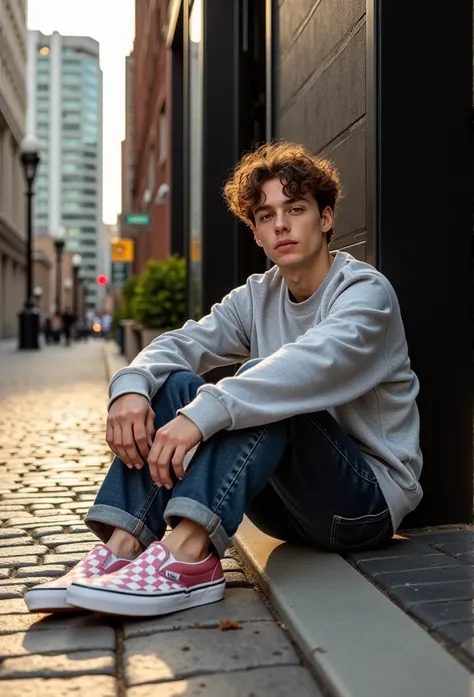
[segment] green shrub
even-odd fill
[[[115,333],[115,330],[122,320],[133,318],[133,313],[132,304],[138,281],[138,276],[131,276],[124,284],[121,291],[121,297],[120,301],[112,313],[112,332]]]
[[[133,318],[139,323],[149,328],[169,330],[181,327],[186,319],[186,261],[182,258],[175,256],[159,261],[149,259],[143,272],[139,277],[132,302]]]
[[[126,318],[131,318],[132,308],[132,302],[136,292],[137,285],[139,280],[139,276],[131,275],[124,284],[122,288],[121,297],[124,302],[126,310],[130,315]]]

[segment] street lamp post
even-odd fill
[[[39,349],[39,321],[40,315],[33,296],[32,281],[32,212],[33,184],[40,159],[38,153],[38,142],[36,137],[30,134],[25,136],[20,147],[20,156],[27,185],[26,195],[27,199],[27,223],[26,296],[23,310],[19,315],[19,350]]]
[[[77,253],[72,256],[73,282],[73,314],[77,319],[78,307],[78,294],[79,276],[79,272],[82,262],[82,258],[80,254]]]
[[[54,243],[56,254],[56,298],[55,302],[56,306],[56,312],[61,315],[62,309],[61,297],[62,277],[62,256],[65,244],[65,232],[63,227],[60,227],[56,232],[54,236]]]
[[[82,272],[80,272],[78,276],[79,288],[78,314],[82,317],[84,314],[84,298],[85,294],[84,279]]]

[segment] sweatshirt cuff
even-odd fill
[[[188,405],[178,410],[177,414],[182,414],[191,420],[198,427],[201,432],[203,437],[203,441],[207,440],[213,435],[219,431],[228,428],[231,424],[231,418],[226,408],[222,405],[220,401],[209,392],[204,391],[200,391],[192,402]]]
[[[109,402],[107,406],[107,411],[117,398],[125,394],[133,393],[143,395],[150,403],[149,388],[149,384],[145,376],[131,372],[123,374],[112,380],[109,389]]]

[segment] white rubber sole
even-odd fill
[[[67,589],[56,588],[52,589],[42,588],[28,590],[24,597],[24,600],[30,612],[43,612],[47,613],[60,612],[74,612],[80,610],[75,606],[70,605],[67,601]]]
[[[156,616],[176,612],[198,606],[218,602],[223,598],[225,589],[225,580],[215,584],[201,586],[187,592],[179,592],[166,594],[134,594],[93,588],[76,584],[69,586],[67,593],[68,604],[84,609],[109,614],[129,616]]]

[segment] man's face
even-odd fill
[[[262,246],[268,258],[281,268],[296,268],[306,266],[318,257],[321,251],[327,247],[325,233],[332,229],[333,221],[333,214],[330,208],[326,208],[321,215],[316,201],[311,193],[307,193],[300,199],[296,200],[290,199],[284,195],[282,183],[277,179],[272,179],[262,184],[262,196],[261,203],[254,211],[255,225],[253,229],[255,239],[258,245]]]

